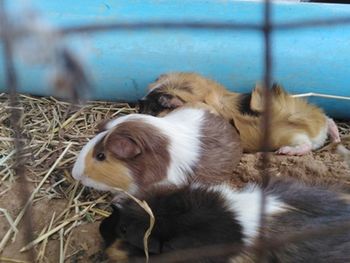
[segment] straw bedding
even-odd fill
[[[0,94],[0,240],[0,249],[5,249],[0,256],[0,262],[27,262],[29,253],[24,250],[34,247],[37,262],[101,262],[100,248],[101,242],[98,232],[99,221],[109,213],[108,203],[112,197],[107,194],[84,188],[72,179],[70,173],[74,160],[82,146],[95,134],[95,127],[101,120],[112,118],[119,115],[132,113],[136,110],[127,104],[119,104],[107,102],[92,102],[79,106],[72,106],[68,103],[49,97],[34,97],[20,94],[21,108],[23,113],[22,124],[22,136],[25,147],[23,153],[26,161],[25,174],[28,180],[28,187],[32,197],[33,208],[31,212],[34,242],[28,245],[24,238],[24,229],[22,219],[16,227],[16,220],[24,210],[20,203],[21,189],[12,169],[14,152],[13,147],[13,132],[10,128],[10,114],[7,94]],[[334,152],[333,147],[329,146],[316,152],[300,157],[271,156],[270,173],[279,176],[289,176],[298,178],[308,183],[339,184],[347,188],[350,184],[350,172],[349,168],[341,156]],[[245,154],[235,172],[230,179],[235,186],[241,187],[251,181],[259,182],[259,154]],[[345,145],[349,148],[350,122],[337,122]],[[10,237],[6,245],[4,241],[6,236]]]

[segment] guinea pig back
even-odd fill
[[[255,263],[253,254],[246,254],[247,249],[255,247],[259,230],[261,191],[266,193],[265,222],[265,233],[266,239],[264,243],[269,244],[269,240],[273,240],[286,238],[290,235],[302,234],[311,229],[321,229],[332,224],[341,224],[350,220],[350,206],[343,194],[318,187],[309,187],[294,181],[278,179],[269,183],[266,188],[250,186],[240,192],[225,184],[209,187],[205,185],[197,184],[171,188],[164,186],[158,186],[139,197],[146,201],[152,210],[155,218],[155,224],[148,241],[150,256],[154,257],[163,253],[180,251],[185,249],[202,248],[203,255],[198,249],[196,253],[189,253],[189,258],[184,257],[182,262],[239,262],[243,258]],[[125,200],[119,207],[115,207],[111,216],[103,220],[100,226],[100,232],[108,248],[107,253],[114,260],[118,260],[118,256],[123,255],[124,259],[143,256],[143,237],[149,226],[149,216],[141,207],[131,200]],[[306,236],[304,239],[265,251],[266,262],[323,262],[350,262],[350,230],[344,228],[343,232],[332,233],[322,236]],[[232,245],[230,250],[220,256],[207,254],[211,245],[219,249],[220,245]]]
[[[164,117],[156,117],[140,114],[132,114],[118,118],[107,123],[104,131],[98,134],[84,146],[77,159],[72,171],[73,177],[86,185],[102,190],[111,190],[116,187],[132,192],[156,183],[167,182],[178,184],[193,180],[203,181],[215,183],[228,179],[232,174],[233,170],[239,161],[242,153],[239,136],[234,127],[221,118],[203,109],[188,108],[184,107],[173,112]]]

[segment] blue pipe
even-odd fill
[[[169,71],[195,71],[214,79],[232,90],[243,92],[249,91],[257,80],[263,80],[263,33],[255,31],[201,30],[152,30],[138,31],[115,31],[67,37],[67,41],[79,53],[83,53],[95,88],[91,98],[124,101],[134,101],[144,95],[147,84],[153,81],[159,74]],[[272,36],[273,46],[273,80],[282,84],[290,93],[301,93],[314,92],[345,96],[350,96],[350,25],[275,31]],[[184,0],[108,0],[104,1],[86,0],[63,0],[57,1],[37,0],[33,2],[47,20],[54,26],[80,25],[86,23],[120,21],[195,21],[246,22],[259,24],[263,22],[263,3],[259,1],[211,0],[188,1]],[[329,4],[293,3],[273,3],[273,23],[298,21],[304,19],[350,17],[350,5]],[[43,66],[27,65],[17,59],[16,64],[19,71],[21,91],[39,95],[52,95],[53,91],[49,89],[46,79],[47,69]],[[337,118],[350,119],[350,101],[319,98],[311,98],[310,101],[319,105],[331,116]],[[0,63],[0,91],[5,89],[3,63]],[[7,1],[12,12],[17,12],[20,0]]]

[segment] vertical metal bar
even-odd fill
[[[22,207],[24,206],[29,197],[28,184],[25,175],[25,158],[23,158],[23,150],[24,146],[21,134],[21,119],[22,115],[21,108],[17,94],[17,86],[18,86],[16,73],[13,56],[13,50],[11,32],[11,25],[5,9],[5,0],[0,0],[0,23],[2,26],[2,36],[4,60],[5,65],[6,85],[7,91],[9,95],[10,105],[10,124],[14,134],[15,159],[14,170],[20,189],[20,193],[19,199]],[[31,217],[31,210],[30,206],[24,216],[25,238],[26,244],[33,240],[33,235]],[[30,260],[34,263],[35,255],[33,249],[31,249],[29,253]]]
[[[271,40],[271,5],[270,0],[265,0],[264,7],[264,24],[263,28],[264,44],[264,86],[263,90],[264,102],[264,111],[261,128],[263,129],[263,134],[261,144],[262,157],[261,160],[260,172],[262,179],[262,184],[263,188],[268,184],[269,180],[268,165],[269,161],[270,143],[271,117],[271,98],[270,89],[271,85],[272,73]],[[265,233],[264,234],[265,218],[266,200],[266,196],[265,191],[262,191],[261,197],[260,216],[260,230],[259,239],[256,256],[256,260],[260,262],[265,262],[264,258],[265,252],[262,248],[261,244],[263,244]]]

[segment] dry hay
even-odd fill
[[[7,95],[0,94],[0,162],[0,241],[9,229],[16,234],[13,243],[10,239],[0,259],[3,262],[25,262],[28,258],[28,253],[18,251],[28,248],[33,247],[36,252],[38,262],[102,262],[99,254],[101,242],[98,232],[99,221],[108,214],[109,201],[111,197],[107,194],[84,188],[72,179],[70,173],[74,161],[81,147],[94,135],[96,126],[102,119],[109,119],[121,114],[133,113],[135,109],[126,104],[121,104],[102,102],[90,102],[82,106],[72,106],[68,103],[49,97],[36,97],[20,95],[23,114],[22,125],[22,135],[25,147],[26,168],[25,173],[29,182],[29,189],[33,197],[32,219],[35,239],[32,244],[26,244],[23,236],[24,228],[21,222],[17,227],[14,223],[23,209],[19,204],[19,188],[12,170],[13,160],[13,133],[9,127],[9,120],[10,114]],[[333,153],[332,147],[325,148],[302,157],[271,156],[270,172],[278,176],[290,176],[300,178],[306,182],[339,183],[346,185],[350,183],[350,171],[340,155]],[[231,179],[236,186],[242,186],[249,181],[259,181],[259,154],[245,154]],[[349,148],[350,122],[338,122],[342,137],[346,139]]]
[[[23,115],[22,122],[22,135],[25,147],[23,153],[26,159],[26,168],[25,173],[28,179],[31,193],[38,187],[33,202],[33,221],[34,235],[37,239],[34,246],[40,262],[57,262],[57,259],[75,262],[92,254],[89,250],[90,242],[89,237],[93,239],[98,234],[96,229],[93,233],[84,233],[91,228],[84,229],[84,224],[93,224],[95,229],[99,225],[93,223],[108,215],[107,209],[110,196],[89,189],[85,189],[73,180],[70,173],[74,161],[81,148],[95,133],[95,125],[103,119],[112,118],[120,114],[126,114],[136,111],[125,103],[90,102],[82,106],[72,106],[68,103],[51,98],[42,98],[20,95]],[[13,132],[10,128],[10,115],[8,97],[1,93],[0,98],[0,150],[0,208],[5,209],[3,215],[0,214],[0,240],[2,240],[11,225],[21,211],[18,202],[19,189],[12,170],[14,153],[13,146]],[[0,261],[14,262],[18,260],[27,259],[26,253],[20,254],[18,250],[30,248],[25,244],[21,232],[23,227],[19,227],[19,232],[14,243],[9,242],[0,258]],[[72,230],[80,227],[82,232],[73,240],[74,234]],[[48,239],[57,241],[53,248],[48,247]],[[99,243],[94,245],[99,248]],[[81,243],[72,244],[77,241]],[[60,156],[61,160],[57,162]]]

